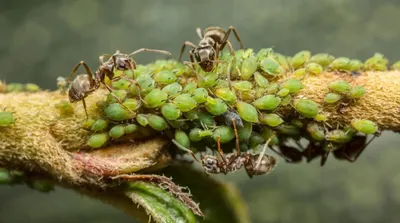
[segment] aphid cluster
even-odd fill
[[[39,86],[35,84],[31,83],[24,84],[18,83],[11,83],[7,84],[4,82],[0,81],[0,93],[5,93],[28,92],[37,92],[41,90]]]
[[[181,50],[180,60],[186,46],[193,47],[189,54],[190,62],[179,62],[175,60],[159,60],[147,65],[137,65],[131,56],[137,52],[125,54],[118,51],[111,55],[100,56],[100,65],[94,75],[84,62],[78,63],[71,73],[73,76],[82,64],[88,74],[78,75],[72,82],[69,89],[70,102],[83,101],[92,92],[96,90],[102,85],[108,90],[108,95],[96,104],[100,115],[96,117],[88,117],[81,125],[93,133],[88,142],[90,148],[100,148],[111,142],[125,141],[160,134],[170,138],[177,147],[192,154],[195,160],[201,163],[207,173],[229,173],[244,167],[250,176],[268,173],[276,164],[275,158],[265,154],[265,150],[259,154],[249,152],[260,147],[271,148],[291,162],[306,157],[309,162],[313,156],[323,155],[324,159],[330,152],[348,154],[343,150],[356,139],[366,136],[361,134],[375,134],[378,130],[376,124],[368,120],[355,119],[346,126],[332,127],[326,124],[329,117],[325,115],[321,106],[313,100],[302,98],[296,95],[306,87],[301,80],[308,75],[319,75],[323,72],[330,71],[345,72],[351,75],[366,69],[378,70],[388,63],[383,57],[377,54],[363,63],[359,61],[334,57],[328,54],[312,54],[308,51],[302,51],[290,57],[274,52],[272,48],[262,49],[255,53],[253,49],[234,50],[228,39],[232,31],[243,48],[243,45],[233,26],[226,31],[218,27],[210,27],[203,32],[199,29],[195,30],[201,39],[198,45],[186,41]],[[349,83],[340,80],[327,85],[330,92],[325,97],[325,103],[335,103],[341,100],[355,100],[361,98],[367,91],[361,86],[351,87]],[[303,138],[309,141],[308,149],[292,149],[286,144],[290,138],[297,142]],[[195,152],[205,152],[207,147],[221,156],[205,155],[199,161],[195,156]],[[284,109],[289,110],[289,115],[283,116],[279,113]],[[165,50],[146,50],[167,54]],[[64,104],[60,104],[58,108],[68,111]],[[64,86],[63,80],[59,78],[60,88]],[[228,44],[229,50],[222,51]],[[236,152],[232,154],[232,148],[236,148]]]

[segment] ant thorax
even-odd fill
[[[201,161],[202,161],[202,165],[205,171],[205,172],[215,174],[217,174],[221,172],[221,167],[220,167],[218,159],[216,157],[208,155],[207,155],[203,157]]]
[[[227,168],[227,172],[234,172],[242,168],[243,166],[246,162],[246,157],[244,156],[237,156],[237,155],[233,153],[231,154],[226,155],[226,158],[228,163]]]

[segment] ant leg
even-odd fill
[[[139,49],[129,54],[129,56],[132,56],[138,53],[145,52],[151,52],[163,54],[168,55],[170,55],[168,56],[172,55],[169,51],[154,49],[142,48],[140,49]]]
[[[228,39],[226,42],[228,45],[230,52],[234,59],[235,56],[235,53],[231,43]],[[241,74],[240,70],[237,65],[238,64],[235,64],[235,68],[237,71],[239,75],[240,77],[241,75]]]
[[[183,146],[176,141],[177,140],[172,139],[172,142],[180,149],[191,154],[194,159],[199,163],[201,163],[197,158],[193,152],[194,151],[192,151],[189,149]]]
[[[187,41],[185,41],[181,48],[180,56],[179,57],[178,61],[181,61],[182,56],[187,45],[188,46],[194,48],[198,47],[197,46],[191,42]]]
[[[116,99],[119,104],[130,112],[134,114],[136,113],[130,109],[124,105],[123,106],[123,102],[114,94],[112,89],[106,84],[103,82],[102,82],[103,84],[112,96]]]
[[[187,66],[198,76],[202,79],[205,80],[205,78],[195,70],[194,71],[193,64],[194,63],[190,63],[185,61],[182,63]],[[193,65],[191,66],[188,65]]]
[[[227,161],[221,147],[220,140],[220,136],[218,136],[217,145],[218,151],[224,163],[227,164]]]
[[[236,144],[236,148],[237,156],[240,156],[241,154],[239,141],[239,137],[237,129],[236,123],[234,118],[230,119],[232,120],[232,124],[234,128],[235,135],[236,141],[235,146]]]
[[[320,166],[324,166],[324,164],[325,164],[330,152],[324,152],[323,157],[322,155]]]
[[[358,151],[354,158],[349,157],[346,153],[345,156],[346,160],[347,160],[352,163],[356,161],[361,154],[369,144],[373,141],[376,136],[375,134],[363,147],[363,148]]]
[[[88,119],[88,115],[86,103],[84,98],[82,98],[82,101],[86,116],[86,119]]]
[[[266,151],[266,147],[267,148],[269,143],[272,139],[272,137],[270,137],[266,142],[261,153],[260,153],[258,158],[257,161],[257,162],[255,167],[256,171],[261,163],[263,157]]]
[[[200,28],[196,28],[196,32],[200,39],[203,39],[203,34]]]
[[[240,48],[243,49],[244,49],[244,46],[238,34],[237,33],[236,29],[232,26],[230,26],[227,31],[224,38],[221,42],[223,43],[223,47],[225,47],[226,42],[228,39],[231,32],[232,30],[237,40],[240,44]]]
[[[67,81],[71,81],[68,79],[71,79],[78,69],[81,65],[83,65],[86,71],[89,76],[90,81],[93,82],[94,80],[93,81],[93,76],[92,72],[85,62],[84,61],[80,61],[74,68],[71,73],[67,80]]]

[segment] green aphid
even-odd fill
[[[254,56],[254,49],[250,48],[249,48],[245,50],[241,56],[243,60],[244,59],[249,58],[249,57]]]
[[[333,91],[337,93],[344,93],[348,92],[351,88],[351,86],[347,81],[343,80],[339,80],[331,82],[328,84],[328,88]]]
[[[257,54],[256,53],[256,57],[257,61],[261,61],[262,60],[270,55],[272,55],[274,51],[273,52],[273,48],[264,48],[260,50],[259,50]]]
[[[183,112],[187,112],[192,110],[193,109],[197,107],[197,103],[190,94],[180,94],[182,95],[178,95],[172,102],[173,103]]]
[[[366,90],[363,86],[359,85],[353,88],[347,93],[347,97],[350,99],[358,99],[365,95],[366,91]]]
[[[279,85],[276,83],[271,83],[266,89],[266,94],[275,94],[279,89]]]
[[[329,54],[325,53],[320,53],[313,55],[308,62],[309,63],[316,63],[322,66],[323,67],[327,67],[335,58],[335,57]]]
[[[264,138],[259,134],[255,132],[252,132],[252,133],[249,140],[249,145],[250,149],[254,149],[257,148],[257,147],[265,142]]]
[[[182,63],[176,63],[174,66],[173,72],[174,72],[177,77],[182,76],[184,76],[187,70],[186,71],[187,66],[186,66]]]
[[[121,79],[117,81],[113,81],[112,84],[113,89],[122,90],[128,90],[130,86],[130,82],[128,80],[124,79]]]
[[[176,82],[177,78],[174,72],[173,72],[169,70],[162,70],[154,75],[154,81],[161,85],[167,85]]]
[[[185,120],[167,120],[168,123],[172,128],[177,129],[181,129],[179,128],[186,129],[187,129],[187,126]]]
[[[360,71],[363,67],[364,64],[363,63],[361,60],[353,59],[350,62],[350,71],[356,72],[354,71]]]
[[[313,123],[308,124],[307,129],[308,132],[313,139],[317,141],[323,141],[325,138],[325,134],[324,130],[321,126],[316,123],[312,122]]]
[[[282,67],[283,69],[287,71],[288,70],[291,68],[289,62],[285,56],[281,54],[275,52],[272,54],[273,56]]]
[[[374,56],[371,57],[366,60],[364,64],[364,68],[367,70],[378,71],[386,71],[387,69],[388,61],[383,55],[379,53],[375,53]]]
[[[20,83],[9,83],[11,84],[7,84],[6,88],[6,92],[23,92],[24,90],[24,85]]]
[[[276,96],[283,97],[287,96],[290,92],[290,90],[286,88],[284,88],[280,89],[276,94],[278,95]]]
[[[140,106],[141,104],[139,100],[135,98],[130,98],[126,99],[123,103],[123,107],[124,106],[129,109],[133,111],[137,110]]]
[[[303,128],[304,124],[301,120],[297,119],[292,119],[290,122],[290,124],[300,129]]]
[[[232,85],[234,88],[241,92],[247,92],[253,89],[253,86],[251,82],[247,81],[235,81]]]
[[[96,102],[96,107],[102,110],[103,110],[107,107],[109,103],[105,100],[100,100]]]
[[[207,111],[211,114],[215,116],[221,115],[226,112],[228,107],[221,99],[217,98],[207,97],[207,101],[205,103],[205,107]]]
[[[284,82],[280,85],[280,89],[286,88],[287,89],[288,89],[291,94],[297,93],[305,87],[304,84],[301,83],[300,80],[296,79],[290,79]]]
[[[197,87],[197,83],[195,82],[191,82],[185,85],[187,86],[184,87],[182,92],[185,93],[193,94],[192,93],[194,92]]]
[[[260,67],[263,71],[272,76],[279,76],[282,72],[283,74],[283,70],[282,66],[272,57],[270,56],[268,57],[263,59],[260,63]]]
[[[59,103],[55,104],[55,109],[56,107],[59,111],[61,116],[69,116],[73,114],[74,113],[74,109],[71,104],[71,103],[65,100],[60,101]]]
[[[31,188],[44,193],[47,193],[54,190],[54,184],[46,180],[42,179],[35,179],[27,182],[27,185]]]
[[[212,137],[215,141],[218,141],[218,138],[220,138],[220,142],[221,144],[226,143],[231,141],[235,138],[235,134],[233,128],[226,126],[219,126],[221,127],[217,127],[214,131]]]
[[[96,121],[92,118],[87,118],[89,119],[84,120],[82,124],[82,127],[86,129],[91,129],[91,128],[95,122]]]
[[[270,139],[270,141],[269,145],[275,145],[279,143],[279,140],[277,136],[276,132],[268,127],[262,127],[261,132],[261,136],[263,137],[264,141],[264,142]]]
[[[283,123],[284,122],[282,118],[279,115],[275,114],[271,114],[261,113],[259,118],[260,122],[260,123],[273,127],[275,127]]]
[[[214,86],[218,83],[219,75],[220,74],[216,73],[212,72],[213,73],[209,73],[206,75],[198,78],[198,86],[201,87],[206,88],[210,88]]]
[[[212,117],[209,113],[202,111],[201,111],[197,113],[198,117],[200,123],[205,126],[211,128],[217,125],[216,124],[216,123],[213,117],[213,115]]]
[[[320,64],[316,63],[308,63],[305,67],[307,72],[313,75],[317,75],[321,74],[322,70],[323,72],[323,68]]]
[[[178,129],[175,131],[174,138],[180,145],[181,145],[186,148],[190,148],[190,140],[189,136],[183,131]]]
[[[208,91],[204,88],[198,88],[194,90],[193,95],[193,99],[199,104],[203,103],[207,101],[208,93]]]
[[[168,128],[169,128],[169,126],[165,119],[160,116],[152,114],[148,114],[147,117],[149,123],[148,124],[149,126],[155,130],[160,131],[162,131]]]
[[[137,82],[140,88],[140,92],[143,94],[146,94],[155,88],[155,82],[153,78],[149,75],[142,75],[137,78]]]
[[[242,119],[245,121],[255,123],[259,122],[258,118],[258,114],[256,108],[252,105],[242,101],[238,101],[236,104],[237,111]]]
[[[140,95],[140,89],[138,85],[137,84],[133,84],[131,85],[130,85],[127,91],[128,91],[129,96],[131,96],[135,97]]]
[[[358,131],[365,134],[373,134],[378,131],[378,127],[377,124],[369,120],[357,119],[353,119],[351,122],[351,126]]]
[[[125,127],[125,132],[126,134],[130,134],[135,132],[140,128],[135,124],[127,124]]]
[[[265,95],[266,93],[266,88],[258,87],[255,89],[255,98],[259,98]]]
[[[267,79],[259,72],[257,71],[254,73],[254,77],[255,81],[259,87],[265,88],[267,87],[269,83],[268,79]]]
[[[41,88],[37,85],[32,83],[29,83],[25,84],[25,87],[26,91],[31,92],[38,92],[40,89]]]
[[[291,67],[296,70],[297,69],[302,68],[309,60],[311,56],[311,52],[309,51],[304,51],[306,50],[302,51],[301,51],[294,55],[291,60]]]
[[[0,185],[3,184],[9,184],[13,183],[13,178],[7,169],[3,168],[0,168]]]
[[[253,75],[255,71],[256,71],[258,67],[257,60],[255,56],[251,56],[247,58],[242,62],[241,70],[241,74],[240,78],[243,80],[249,80]]]
[[[239,141],[242,142],[247,142],[251,136],[251,135],[253,131],[253,124],[249,122],[243,122],[243,127],[238,129],[237,132],[238,130]]]
[[[231,102],[235,102],[237,99],[237,97],[235,93],[228,88],[218,88],[220,89],[216,89],[215,92],[216,96],[229,103]]]
[[[330,63],[329,68],[330,70],[345,71],[350,71],[351,69],[351,60],[349,58],[343,57],[338,57]]]
[[[314,117],[314,118],[315,121],[319,122],[323,122],[327,121],[327,116],[324,114],[320,113],[318,114]]]
[[[295,99],[293,105],[296,111],[302,115],[307,118],[314,118],[319,112],[319,105],[315,102],[311,100],[307,99]]]
[[[262,97],[253,102],[253,104],[257,109],[264,110],[273,110],[277,108],[280,104],[282,99],[274,95],[266,95]]]
[[[129,111],[120,104],[118,103],[114,103],[109,105],[104,110],[108,118],[114,121],[121,121],[134,118],[135,116],[135,114]]]
[[[324,98],[324,102],[328,104],[332,104],[338,102],[341,98],[342,96],[340,94],[334,93],[329,93],[327,94],[326,94]]]
[[[394,70],[400,70],[400,60],[394,63],[393,64],[391,68]]]
[[[93,148],[99,148],[106,144],[109,141],[110,137],[107,133],[96,133],[98,134],[94,134],[89,138],[88,143],[88,145]]]
[[[169,103],[165,103],[161,108],[161,112],[164,117],[168,120],[175,120],[181,117],[182,113],[175,104]]]
[[[222,79],[218,80],[217,84],[214,88],[216,89],[221,88],[229,88],[229,81],[227,80],[220,80]]]
[[[195,128],[190,130],[189,135],[190,141],[195,142],[201,141],[205,137],[213,135],[213,132],[210,130],[202,130],[199,128]]]
[[[169,96],[167,97],[173,98],[180,94],[180,93],[182,90],[182,86],[178,83],[175,82],[175,83],[170,84],[162,88],[162,91],[164,92]]]
[[[198,111],[196,110],[192,110],[188,112],[185,112],[184,114],[185,118],[191,121],[196,120],[199,118],[198,113]]]
[[[123,125],[115,125],[117,126],[113,126],[110,130],[109,133],[110,137],[115,138],[115,139],[118,138],[122,137],[125,133],[125,126]]]
[[[7,127],[15,123],[15,119],[12,113],[11,112],[3,111],[1,112],[0,113],[0,127]]]
[[[107,128],[107,127],[109,123],[107,120],[101,118],[99,119],[98,119],[92,124],[91,129],[93,131],[102,131]]]
[[[305,68],[300,68],[298,69],[293,72],[293,76],[297,79],[302,79],[307,73],[307,69]]]
[[[292,96],[290,95],[286,95],[288,96],[283,97],[280,104],[282,106],[286,106],[290,104],[292,100]]]
[[[144,97],[145,107],[150,108],[157,108],[161,106],[166,102],[168,98],[168,94],[159,89],[154,89],[150,92]]]
[[[113,92],[112,93],[108,93],[107,98],[107,103],[114,103],[118,102],[116,98],[115,99],[115,95],[120,101],[126,100],[125,99],[127,96],[128,92],[125,90],[113,90]]]
[[[138,114],[136,117],[136,121],[142,126],[144,127],[148,125],[149,121],[147,118],[147,116],[142,114]]]
[[[296,136],[300,135],[300,129],[299,129],[295,126],[287,124],[281,124],[274,128],[277,131],[282,134],[292,136]]]
[[[338,129],[337,130],[333,130],[326,133],[325,139],[332,142],[337,143],[343,144],[348,142],[351,141],[352,137],[352,135],[342,130]]]

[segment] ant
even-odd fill
[[[70,74],[69,79],[73,76],[81,65],[83,66],[87,73],[78,75],[72,82],[68,93],[70,102],[73,103],[78,101],[82,101],[87,119],[88,115],[86,105],[85,98],[100,87],[100,84],[103,84],[106,88],[121,105],[122,103],[117,96],[113,94],[113,90],[105,83],[105,79],[106,75],[110,80],[115,80],[114,75],[114,68],[121,71],[132,70],[136,69],[136,62],[130,57],[136,54],[142,52],[153,52],[171,55],[171,53],[167,51],[151,49],[141,48],[129,54],[122,54],[118,49],[113,55],[105,54],[99,57],[100,65],[94,74],[94,76],[90,69],[84,61],[80,61],[74,68]],[[104,57],[108,57],[106,56],[112,57],[106,62],[104,62]]]
[[[227,31],[216,26],[206,28],[203,33],[200,28],[196,28],[196,33],[201,39],[198,45],[188,41],[185,41],[182,46],[180,56],[178,61],[181,61],[182,56],[184,52],[186,46],[193,47],[189,52],[191,62],[195,63],[194,58],[197,61],[202,69],[207,72],[211,72],[214,68],[214,61],[218,61],[220,51],[222,51],[226,45],[228,45],[232,56],[235,56],[234,51],[231,43],[228,39],[232,30],[240,45],[241,49],[244,49],[243,44],[240,38],[237,33],[236,29],[232,26],[229,27]]]
[[[222,173],[226,174],[230,172],[234,172],[240,169],[244,166],[247,174],[251,178],[255,175],[261,175],[270,173],[278,163],[275,157],[265,154],[266,149],[272,137],[266,142],[261,153],[259,154],[252,154],[247,152],[241,153],[238,138],[239,138],[234,119],[232,119],[232,123],[235,131],[236,143],[236,154],[232,153],[225,155],[221,149],[220,140],[220,136],[218,136],[217,144],[218,150],[221,160],[217,157],[212,155],[206,155],[202,156],[200,161],[191,150],[182,146],[178,142],[173,139],[172,142],[179,148],[191,154],[194,159],[203,166],[204,169],[207,174],[217,174]]]

